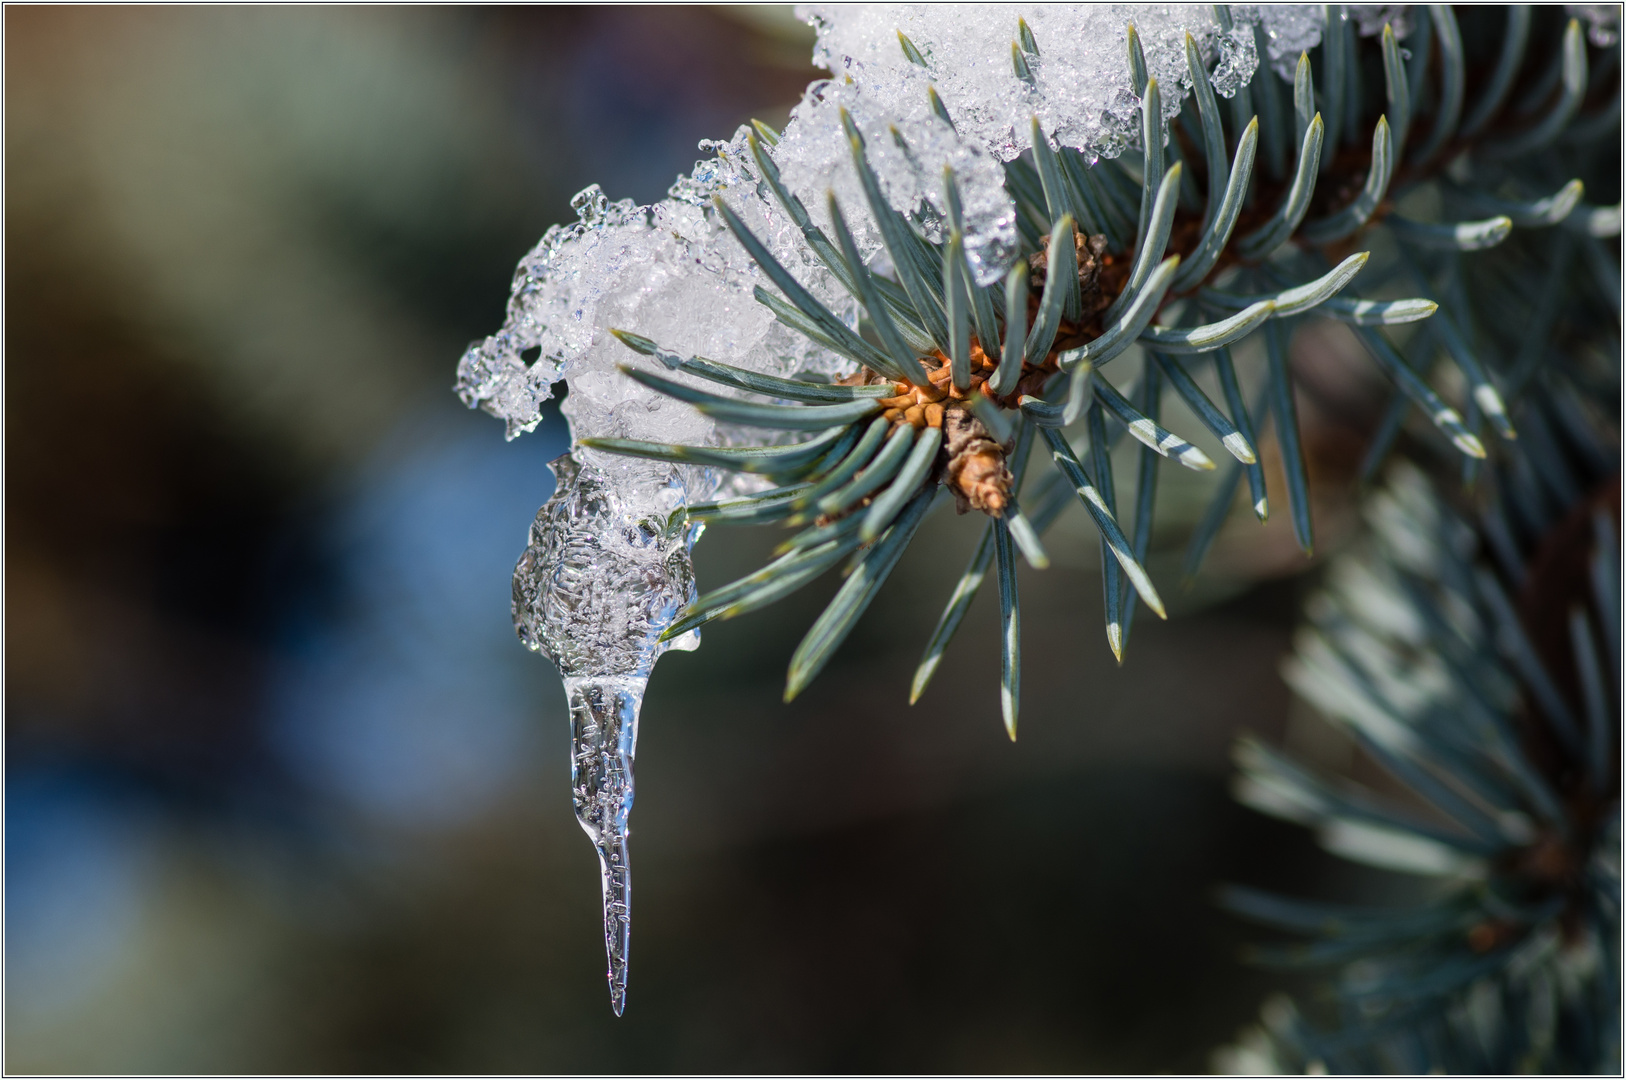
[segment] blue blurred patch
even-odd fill
[[[566,734],[562,691],[551,665],[520,647],[509,619],[510,578],[536,511],[552,491],[553,479],[545,464],[568,447],[566,427],[552,412],[537,433],[506,444],[494,424],[416,421],[389,442],[324,529],[324,541],[335,554],[338,605],[294,634],[270,687],[270,738],[292,768],[308,782],[386,824],[415,828],[450,826],[476,817],[542,767],[546,746],[561,746]]]
[[[5,857],[5,914],[8,1011],[48,1012],[68,1006],[95,989],[135,932],[150,889],[157,855],[156,824],[151,812],[106,778],[94,773],[39,766],[8,778],[6,792]]]

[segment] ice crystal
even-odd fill
[[[619,376],[616,364],[654,364],[630,352],[608,333],[610,327],[636,326],[672,349],[780,374],[802,369],[827,372],[844,370],[839,359],[776,324],[770,312],[752,297],[752,288],[767,281],[710,209],[709,198],[720,193],[814,293],[838,310],[851,307],[824,269],[812,263],[800,238],[778,207],[760,197],[742,127],[731,142],[708,144],[719,153],[674,185],[670,198],[649,206],[610,201],[595,184],[572,199],[579,221],[552,228],[517,267],[505,322],[497,333],[471,345],[460,362],[456,389],[463,400],[506,421],[509,438],[534,429],[555,383],[564,379],[572,389],[566,409],[575,436],[618,435],[704,442],[712,435],[713,425],[693,411]]]
[[[1251,26],[1245,24],[1220,34],[1217,39],[1219,61],[1210,77],[1214,89],[1220,97],[1231,98],[1250,79],[1258,64],[1256,41]]]
[[[585,465],[568,454],[552,463],[557,489],[532,522],[529,545],[520,558],[513,581],[513,614],[516,631],[524,645],[551,658],[563,676],[647,676],[665,646],[658,636],[693,597],[693,577],[689,559],[690,529],[681,519],[673,526],[670,513],[682,506],[683,490],[661,465],[622,459],[613,473],[598,468],[596,455]]]

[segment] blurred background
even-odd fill
[[[703,649],[663,660],[650,687],[639,750],[632,982],[624,1020],[609,1013],[595,859],[570,812],[565,702],[553,668],[518,645],[508,619],[509,576],[568,435],[556,412],[516,443],[449,392],[461,348],[499,326],[514,264],[589,182],[646,203],[748,117],[780,125],[810,79],[811,32],[782,8],[6,8],[6,18],[6,1070],[10,1072],[1086,1072],[1199,1070],[1282,980],[1236,961],[1248,933],[1212,905],[1215,883],[1357,893],[1303,833],[1236,807],[1226,792],[1230,738],[1249,728],[1326,757],[1346,753],[1300,721],[1277,674],[1306,584],[1285,520],[1221,539],[1212,581],[1160,625],[1142,615],[1121,671],[1104,644],[1095,541],[1080,518],[1053,533],[1058,565],[1023,589],[1026,674],[1021,741],[1006,741],[997,706],[996,604],[983,597],[922,704],[906,706],[909,672],[978,534],[975,521],[935,517],[879,603],[825,675],[791,707],[779,702],[785,663],[831,583],[748,619],[708,626]],[[1312,463],[1333,493],[1353,468],[1379,394],[1297,355]],[[759,564],[775,538],[715,529],[695,552],[703,587]],[[1318,505],[1319,554],[1336,549],[1350,512]],[[1153,576],[1178,581],[1178,545],[1170,543]]]

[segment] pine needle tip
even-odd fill
[[[750,122],[755,132],[748,137],[753,140],[759,139],[769,146],[776,146],[779,140],[779,133],[775,132],[770,126],[763,122],[753,118]]]
[[[654,355],[658,350],[656,343],[650,339],[631,332],[615,328],[609,328],[609,332],[626,346],[643,355]]]

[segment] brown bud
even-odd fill
[[[986,427],[966,409],[956,407],[946,410],[943,417],[945,465],[944,481],[956,500],[958,513],[976,509],[995,517],[1001,516],[1009,501],[1013,477],[1007,468],[1004,448],[994,441]]]

